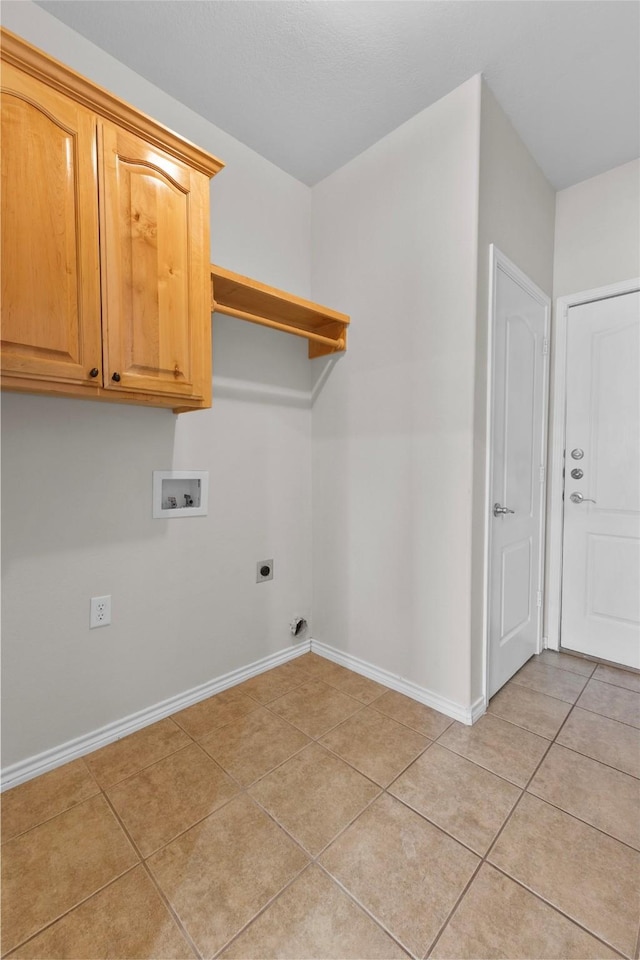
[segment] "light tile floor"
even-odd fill
[[[2,799],[2,956],[20,958],[313,958],[580,958],[637,957],[640,916],[640,675],[548,651],[530,661],[491,701],[488,713],[471,728],[310,653],[3,794]]]

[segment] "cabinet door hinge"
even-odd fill
[[[537,600],[536,604],[539,608],[542,604],[542,591],[537,591]]]
[[[549,351],[549,339],[545,337],[544,339],[543,337],[543,355],[548,355]]]
[[[546,470],[544,465],[541,465],[540,468],[539,473],[539,477],[540,483],[544,483],[545,481],[546,474]]]

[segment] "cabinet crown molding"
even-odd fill
[[[45,83],[101,116],[142,137],[150,143],[168,152],[194,169],[212,178],[225,166],[222,161],[153,119],[6,29],[0,27],[0,39],[2,60]]]

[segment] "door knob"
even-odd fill
[[[114,372],[111,379],[115,382],[120,382],[121,378],[120,374],[118,372]]]
[[[596,501],[593,499],[584,497],[582,493],[578,492],[573,492],[570,496],[570,500],[574,503],[579,504],[583,502],[593,502],[595,505]]]
[[[584,451],[579,448],[574,448],[571,452],[571,457],[575,460],[581,460],[584,456]]]
[[[501,515],[512,514],[516,512],[508,507],[502,506],[498,503],[494,503],[493,510],[493,514],[495,518]]]
[[[99,369],[95,367],[91,369],[89,374],[91,378],[95,378],[97,377],[99,373]]]

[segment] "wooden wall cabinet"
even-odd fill
[[[222,168],[222,163],[3,29],[2,40],[2,389],[172,407],[179,412],[211,406],[211,340],[209,238],[209,179]]]

